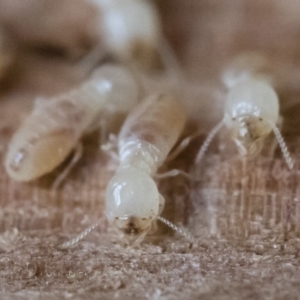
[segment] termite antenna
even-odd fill
[[[65,249],[70,247],[76,244],[83,239],[88,235],[97,227],[101,224],[102,221],[100,221],[92,225],[86,229],[76,237],[69,241],[62,244],[61,247]]]
[[[278,143],[280,147],[285,160],[289,168],[289,169],[293,169],[294,163],[294,162],[290,155],[289,151],[283,138],[279,130],[275,124],[273,122],[269,121],[268,121],[273,131]]]
[[[177,226],[171,222],[164,218],[160,216],[157,216],[157,219],[172,229],[177,232],[182,236],[188,240],[191,240],[189,241],[194,242],[195,240],[195,238],[190,234]]]
[[[223,126],[225,121],[224,120],[224,119],[216,125],[210,132],[207,137],[200,149],[196,157],[195,162],[197,164],[200,162],[209,146],[215,136],[220,130]]]

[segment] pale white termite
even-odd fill
[[[265,78],[261,73],[254,73],[260,69],[257,58],[253,60],[257,63],[252,69],[244,69],[230,70],[224,73],[223,80],[229,89],[226,100],[224,116],[221,122],[214,127],[208,135],[199,152],[196,158],[196,164],[202,159],[210,143],[214,137],[224,125],[229,129],[231,138],[234,141],[241,156],[256,156],[261,151],[265,138],[273,131],[280,147],[288,167],[292,169],[293,165],[293,161],[290,156],[289,152],[279,130],[276,125],[279,121],[279,100],[275,91],[269,82],[269,78]],[[245,65],[245,60],[240,60],[239,67]]]
[[[160,25],[157,12],[151,3],[146,0],[93,0],[91,1],[99,7],[99,31],[109,52],[121,59],[121,60],[129,62],[135,60],[141,54],[143,59],[152,59],[155,51],[156,50],[160,32]]]
[[[125,237],[129,243],[135,244],[141,242],[145,236],[151,229],[153,222],[160,214],[164,206],[164,198],[159,192],[156,184],[153,178],[157,172],[158,168],[162,165],[183,131],[186,120],[185,109],[176,98],[172,94],[158,93],[152,95],[134,111],[129,115],[124,124],[119,135],[118,142],[120,164],[115,176],[112,178],[107,187],[106,194],[106,215],[108,220],[121,235]]]
[[[123,125],[118,138],[119,159],[120,163],[115,175],[108,184],[106,192],[106,215],[109,222],[126,241],[131,245],[135,245],[141,242],[148,233],[155,230],[156,224],[156,220],[159,220],[185,236],[191,238],[189,235],[173,224],[160,216],[164,206],[165,199],[159,192],[156,183],[153,178],[157,175],[157,170],[165,161],[169,153],[179,138],[185,125],[186,119],[185,109],[177,99],[177,97],[169,93],[157,93],[151,95],[132,112],[128,116]],[[78,242],[99,224],[99,223],[87,229],[80,235],[71,241],[64,244],[63,247],[68,247]]]
[[[10,177],[18,181],[30,181],[50,172],[65,160],[72,150],[76,148],[82,135],[96,128],[102,124],[104,119],[109,119],[111,114],[120,113],[127,113],[138,103],[139,84],[135,78],[125,68],[113,65],[104,65],[94,72],[90,79],[85,82],[77,88],[51,99],[38,99],[35,103],[33,110],[13,136],[9,146],[5,161],[5,167]]]
[[[107,52],[124,63],[131,65],[138,65],[144,69],[152,69],[158,65],[163,64],[168,68],[172,68],[178,72],[179,67],[175,57],[162,34],[162,28],[158,11],[152,2],[145,0],[88,0],[99,8],[98,32],[101,38],[98,47],[89,55],[83,60],[89,65],[93,64]]]

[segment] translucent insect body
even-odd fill
[[[258,155],[262,148],[265,138],[273,131],[289,168],[292,169],[293,163],[285,143],[276,124],[279,120],[279,100],[277,94],[267,80],[263,80],[263,78],[250,73],[244,72],[242,78],[230,78],[229,90],[226,101],[224,116],[223,120],[212,129],[197,155],[196,164],[202,159],[210,143],[219,130],[225,125],[230,132],[231,137],[237,146],[240,155],[249,157]]]
[[[107,65],[98,69],[89,80],[84,83],[78,88],[52,99],[38,99],[35,104],[34,109],[14,135],[9,145],[5,163],[6,172],[14,179],[20,181],[30,181],[52,171],[56,167],[65,160],[68,155],[78,144],[79,140],[83,134],[92,130],[99,126],[101,121],[111,113],[120,112],[128,112],[132,107],[136,105],[138,98],[138,85],[136,81],[126,69],[111,65]]]
[[[250,79],[237,84],[234,88],[231,89],[228,95],[225,110],[224,121],[226,126],[230,132],[232,138],[236,144],[240,154],[243,156],[255,156],[260,152],[263,144],[263,139],[272,131],[273,127],[271,124],[275,125],[279,118],[279,108],[278,97],[272,88],[263,81],[261,81]]]
[[[100,12],[99,17],[99,35],[103,37],[103,41],[108,51],[123,62],[138,63],[145,67],[151,66],[157,57],[157,51],[159,44],[160,33],[161,33],[158,13],[154,6],[149,1],[143,0],[91,0],[98,7]]]
[[[109,222],[116,230],[129,244],[134,245],[140,243],[149,232],[154,232],[156,228],[156,220],[159,220],[188,239],[193,240],[190,235],[167,220],[161,217],[160,215],[164,207],[164,197],[159,193],[156,182],[153,179],[156,175],[158,168],[163,164],[171,150],[177,141],[184,127],[186,119],[185,111],[174,95],[165,93],[157,93],[150,96],[135,109],[127,118],[118,137],[119,155],[120,164],[115,175],[110,181],[107,187],[106,194],[106,215]],[[62,245],[65,248],[75,244],[89,233],[100,224],[100,222],[84,230],[81,234],[72,240]]]
[[[161,212],[164,206],[164,198],[159,192],[156,184],[153,179],[158,169],[164,162],[168,154],[178,139],[185,125],[186,117],[183,108],[173,95],[169,94],[160,93],[152,95],[134,111],[132,112],[126,120],[119,135],[119,147],[120,165],[115,175],[111,180],[108,185],[106,193],[106,214],[109,221],[127,240],[130,244],[136,244],[142,241],[146,234],[155,227],[154,222]]]

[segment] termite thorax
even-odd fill
[[[158,149],[151,144],[146,142],[141,141],[137,141],[133,140],[124,143],[120,142],[119,144],[120,164],[122,166],[128,166],[136,168],[146,173],[151,174],[155,174],[157,169],[160,164],[160,160],[159,153]]]

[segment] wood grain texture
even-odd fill
[[[262,51],[285,68],[286,76],[294,75],[282,91],[283,131],[296,163],[295,171],[289,172],[272,138],[268,140],[262,156],[243,165],[224,130],[214,141],[200,166],[193,166],[192,161],[204,137],[199,138],[183,153],[165,168],[181,168],[192,172],[195,182],[189,182],[179,177],[159,182],[161,190],[166,197],[167,204],[163,215],[177,224],[184,224],[198,239],[193,247],[160,224],[158,234],[150,237],[138,248],[127,247],[105,223],[82,242],[68,250],[59,249],[59,245],[103,217],[105,186],[113,173],[115,166],[109,156],[99,151],[98,132],[84,138],[84,155],[53,198],[50,193],[50,186],[63,167],[35,182],[23,184],[10,180],[0,163],[0,299],[240,299],[297,299],[300,291],[299,250],[300,218],[299,161],[299,108],[297,104],[300,94],[298,80],[300,23],[297,16],[300,9],[294,0],[286,1],[284,8],[279,1],[269,0],[223,0],[165,0],[158,3],[162,16],[165,34],[176,52],[188,78],[206,89],[198,94],[187,90],[185,102],[196,112],[192,118],[208,129],[219,119],[213,108],[222,105],[222,97],[216,99],[213,92],[220,87],[219,72],[232,56],[241,51],[252,50]],[[73,62],[48,50],[42,53],[27,49],[31,39],[25,42],[26,35],[17,41],[20,47],[19,60],[7,81],[2,83],[0,108],[0,158],[2,162],[10,138],[32,107],[34,98],[39,95],[54,95],[73,87],[83,80],[82,73],[75,68]],[[68,49],[74,42],[62,46]],[[1,5],[8,0],[0,0]]]

